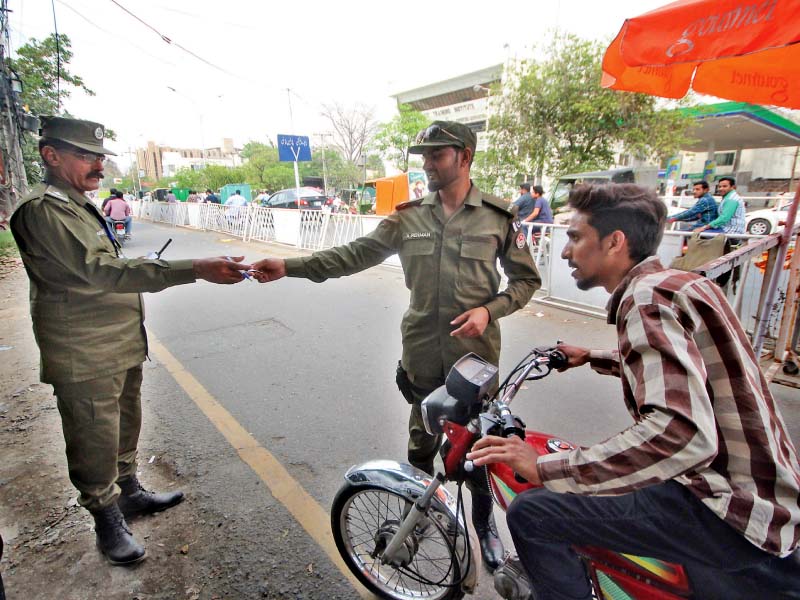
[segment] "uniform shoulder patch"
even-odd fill
[[[509,207],[508,203],[501,199],[491,195],[487,194],[482,194],[482,202],[495,209],[509,216],[513,216],[514,212]]]
[[[58,188],[51,185],[44,190],[44,196],[51,197],[64,202],[69,203],[69,198],[67,194],[66,194]]]
[[[416,199],[403,202],[395,206],[395,210],[399,211],[414,206],[418,206],[422,204],[423,199]]]

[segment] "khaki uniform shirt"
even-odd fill
[[[373,232],[346,245],[318,252],[309,257],[286,259],[287,275],[295,277],[304,277],[316,282],[355,273],[380,263],[394,253],[399,253],[410,295],[410,304],[401,324],[403,346],[402,363],[413,382],[434,380],[443,377],[457,359],[469,352],[474,352],[495,365],[499,363],[500,341],[499,319],[526,305],[541,281],[526,244],[523,231],[505,202],[484,194],[473,185],[463,206],[446,221],[437,192],[398,206],[398,210],[384,219]],[[449,322],[467,310],[483,306],[488,309],[492,320],[479,338],[458,338],[449,336],[455,327]],[[496,267],[498,258],[508,279],[508,287],[499,292],[501,276]]]
[[[24,199],[11,217],[11,228],[30,280],[30,305],[35,337],[41,353],[41,380],[46,383],[66,383],[90,380],[131,368],[144,360],[147,351],[142,298],[139,292],[155,292],[170,286],[195,281],[191,260],[166,261],[162,260],[128,259],[121,255],[118,245],[109,238],[100,211],[85,196],[63,181],[51,180],[36,186]]]

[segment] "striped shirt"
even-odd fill
[[[703,503],[755,545],[772,554],[786,556],[800,543],[800,467],[797,454],[743,329],[719,288],[711,281],[690,272],[665,270],[656,257],[650,257],[634,267],[613,293],[608,305],[608,322],[617,326],[619,350],[611,352],[591,351],[590,364],[597,372],[621,376],[624,400],[636,423],[630,428],[597,445],[539,457],[538,470],[545,486],[552,491],[588,495],[617,495],[672,479],[688,487]]]

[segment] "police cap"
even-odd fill
[[[103,145],[105,129],[101,123],[55,116],[40,116],[41,127],[39,132],[41,137],[51,140],[64,142],[81,149],[98,154],[111,155],[117,155]]]
[[[432,124],[418,134],[414,145],[409,147],[409,153],[416,154],[420,154],[427,148],[431,148],[451,146],[459,148],[470,148],[474,153],[477,141],[476,135],[470,127],[461,123],[449,121],[434,121]]]

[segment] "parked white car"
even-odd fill
[[[751,212],[746,214],[746,232],[755,235],[766,235],[777,232],[782,228],[787,216],[788,210],[792,200],[789,196],[778,201],[775,207]]]

